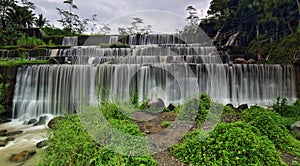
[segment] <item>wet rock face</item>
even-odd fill
[[[36,144],[37,149],[38,148],[42,148],[48,145],[48,144],[47,140],[44,140],[39,142]]]
[[[7,143],[7,140],[0,140],[0,147],[5,147]]]
[[[23,131],[14,131],[6,133],[5,137],[6,136],[9,136],[7,137],[18,135],[23,133]]]
[[[296,133],[296,136],[300,137],[300,121],[298,121],[294,123],[290,126],[291,132],[293,132],[295,135]]]
[[[34,124],[39,120],[35,119],[30,119],[32,120],[26,121],[22,124],[26,125],[30,125]]]
[[[59,123],[59,121],[63,120],[63,117],[56,117],[52,119],[51,119],[47,125],[50,129],[56,129],[54,128],[58,125],[56,124]]]
[[[7,130],[3,129],[5,130],[0,130],[0,136],[5,136],[7,134]]]
[[[23,151],[17,154],[12,155],[12,158],[11,156],[10,161],[17,162],[23,162],[27,160],[33,156],[36,152],[35,150],[28,150],[30,151],[24,150],[26,151]]]
[[[40,117],[38,122],[34,124],[34,126],[43,125],[47,124],[46,123],[46,118],[48,117],[44,116],[41,116],[43,117]]]
[[[161,109],[165,107],[165,105],[164,101],[160,98],[152,98],[147,101],[147,106],[150,108],[157,109]]]

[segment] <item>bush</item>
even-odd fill
[[[288,102],[286,98],[281,99],[279,96],[276,100],[276,103],[272,106],[275,112],[279,113],[281,116],[290,117],[295,117],[300,116],[300,100],[298,100],[292,105],[288,105]]]
[[[58,166],[63,165],[144,165],[157,165],[156,161],[150,156],[142,157],[134,157],[121,155],[111,151],[99,144],[91,138],[83,128],[77,115],[68,115],[61,121],[59,121],[58,126],[54,132],[49,131],[49,144],[47,148],[43,150],[41,160],[39,165],[53,165]],[[118,129],[126,133],[139,135],[140,134],[137,126],[135,126],[127,121],[122,121],[112,120],[112,124],[115,126],[118,126]]]
[[[45,43],[41,40],[37,38],[33,37],[23,36],[21,39],[17,40],[17,46],[23,48],[36,48],[38,46],[45,45]]]
[[[211,102],[210,98],[208,95],[204,94],[200,94],[197,96],[189,98],[180,106],[175,109],[179,119],[182,120],[187,120],[192,121],[196,120],[199,123],[203,123],[205,120],[208,114],[210,108]]]
[[[277,148],[284,150],[295,155],[300,156],[300,142],[295,139],[286,128],[284,119],[278,114],[274,112],[270,111],[267,111],[262,108],[261,108],[254,107],[247,110],[243,113],[243,119],[251,125],[259,129],[260,133],[263,135],[267,136],[274,144]]]
[[[221,123],[217,125],[215,129],[205,140],[201,141],[200,140],[202,134],[200,130],[196,130],[190,133],[185,136],[183,142],[174,146],[171,150],[174,155],[182,161],[189,164],[194,165],[286,165],[280,158],[279,154],[276,150],[274,145],[267,137],[259,135],[259,130],[245,123],[239,122],[233,123],[226,123],[228,124]]]
[[[294,51],[299,50],[300,46],[296,43],[300,43],[300,33],[298,32],[297,32],[283,38],[278,41],[271,43],[263,42],[255,40],[252,41],[249,45],[247,51],[247,53],[254,54],[254,55],[261,54],[265,59],[268,55],[269,57],[269,63],[276,64],[291,64],[293,60]]]

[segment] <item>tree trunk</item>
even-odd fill
[[[256,38],[259,39],[260,32],[259,31],[259,24],[257,24],[256,27]]]
[[[300,16],[300,1],[298,0],[296,0],[298,8],[299,18]],[[300,18],[298,21],[298,27],[300,27]]]
[[[279,27],[279,22],[280,21],[276,20],[276,26],[275,39],[276,41],[278,39],[278,35]]]
[[[291,25],[289,21],[285,21],[285,22],[287,25],[291,33],[293,33],[294,32]]]

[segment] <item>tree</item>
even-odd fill
[[[17,2],[18,1],[12,0],[1,0],[0,3],[0,21],[1,19],[0,29],[4,29],[5,30],[7,26],[8,22],[7,15],[9,9],[13,8],[13,6],[15,6]]]
[[[183,33],[193,33],[197,30],[200,19],[198,16],[197,11],[197,9],[196,8],[192,6],[189,6],[185,9],[187,10],[189,15],[188,15],[186,19],[188,22],[188,23],[184,28],[182,32]]]
[[[35,14],[32,13],[32,10],[29,10],[28,7],[24,6],[18,6],[16,5],[12,7],[14,8],[10,8],[8,9],[7,18],[16,25],[17,28],[28,28],[32,27],[35,18]]]
[[[103,23],[100,28],[99,31],[100,34],[109,34],[111,30],[111,27],[110,29],[109,24],[107,24]]]
[[[81,33],[86,30],[86,27],[88,23],[88,19],[80,20],[79,16],[71,11],[74,9],[78,9],[77,5],[72,1],[74,0],[65,0],[63,3],[69,7],[69,11],[58,8],[56,8],[58,11],[62,19],[58,20],[64,28],[64,29],[73,33]]]
[[[40,28],[44,27],[48,22],[49,24],[49,20],[46,19],[43,15],[44,14],[39,14],[38,16],[34,21],[36,26]]]
[[[123,27],[119,27],[118,30],[119,34],[122,35],[126,35],[131,34],[129,35],[143,34],[147,34],[151,33],[152,26],[150,25],[145,25],[143,19],[136,17],[131,19],[133,19],[133,21],[129,24],[131,25],[125,28]]]

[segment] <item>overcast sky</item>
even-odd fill
[[[131,21],[133,17],[138,17],[143,19],[146,25],[152,25],[154,31],[159,31],[169,33],[173,32],[177,29],[181,29],[186,23],[185,19],[187,15],[186,7],[190,5],[194,6],[198,11],[198,17],[205,17],[206,12],[209,7],[210,0],[73,0],[79,9],[74,11],[75,13],[79,15],[81,19],[86,18],[91,18],[92,14],[97,14],[97,23],[99,26],[103,23],[109,24],[112,29],[112,33],[116,33],[117,27],[124,27],[128,26]],[[30,0],[37,5],[36,14],[42,13],[45,17],[49,19],[51,25],[59,26],[60,25],[57,21],[60,17],[56,8],[57,7],[67,9],[62,0]]]

